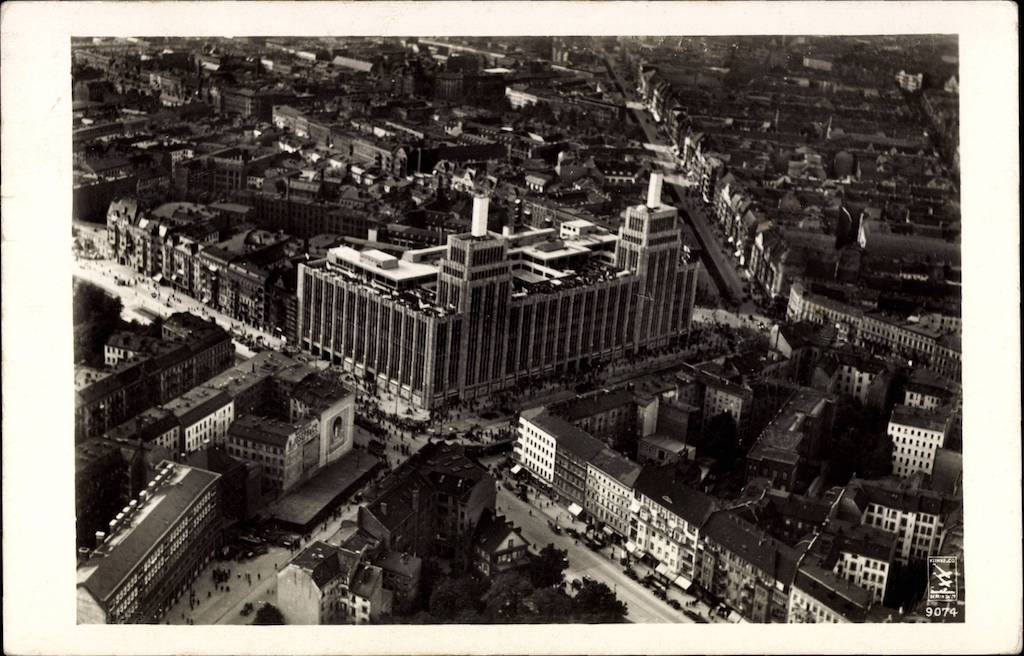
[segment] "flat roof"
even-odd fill
[[[340,246],[328,250],[328,262],[342,261],[354,267],[394,281],[402,281],[419,278],[424,278],[436,275],[438,271],[437,267],[427,264],[396,258],[376,249],[360,251],[348,246]]]
[[[85,586],[97,600],[106,605],[106,601],[121,583],[158,543],[195,501],[199,497],[220,478],[218,474],[178,464],[171,463],[170,476],[161,485],[155,488],[150,498],[138,507],[130,518],[124,520],[125,528],[115,531],[90,559],[78,571],[78,584]]]

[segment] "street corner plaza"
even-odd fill
[[[958,38],[928,34],[901,36],[72,38],[72,96],[77,605],[78,623],[223,624],[800,623],[964,622]]]

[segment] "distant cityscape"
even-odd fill
[[[955,35],[862,37],[72,38],[77,623],[220,624],[803,623],[964,622],[958,43]]]

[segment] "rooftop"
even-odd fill
[[[122,527],[114,530],[98,548],[92,557],[78,569],[78,584],[83,586],[105,607],[110,597],[123,582],[189,509],[221,477],[211,472],[165,461],[161,467],[167,467],[166,478],[153,488],[150,496],[122,521]]]
[[[913,427],[933,431],[945,431],[948,419],[948,408],[945,413],[941,409],[930,410],[904,405],[896,405],[893,409],[890,419],[890,424]]]

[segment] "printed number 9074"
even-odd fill
[[[926,609],[926,615],[929,617],[957,617],[958,613],[958,609],[956,607],[948,606],[942,606],[936,607],[928,606]]]

